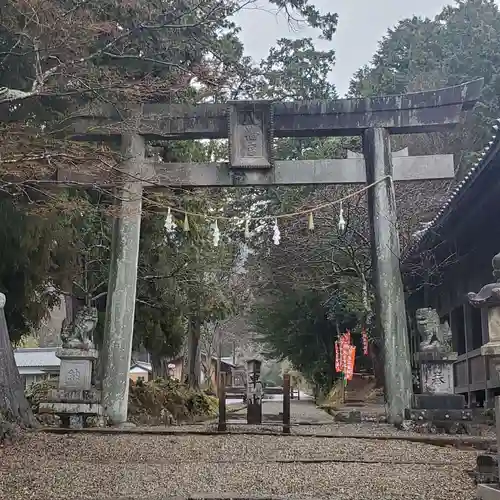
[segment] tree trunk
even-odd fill
[[[383,353],[380,348],[378,339],[370,345],[370,355],[372,359],[375,382],[377,388],[384,388],[385,386],[384,366]]]
[[[160,378],[164,378],[162,379],[168,378],[169,374],[168,366],[169,362],[168,358],[154,354],[151,355],[152,369],[152,379]]]
[[[199,390],[200,388],[201,362],[199,349],[201,332],[201,327],[198,315],[193,315],[190,319],[188,337],[188,364],[187,383],[190,388],[194,390]]]
[[[38,423],[33,414],[24,393],[24,387],[15,361],[14,354],[10,340],[4,311],[5,299],[5,295],[0,294],[0,411],[7,420],[23,427],[37,427]]]

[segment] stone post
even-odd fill
[[[122,134],[122,153],[126,158],[122,165],[123,177],[123,184],[117,196],[112,242],[112,251],[107,301],[106,320],[103,347],[103,375],[102,386],[104,410],[110,424],[119,425],[127,422],[129,380],[136,297],[137,273],[143,189],[142,175],[145,156],[145,143],[142,136],[135,134]]]
[[[485,466],[481,466],[480,461],[487,464],[487,474],[497,478],[496,479],[500,478],[500,401],[500,396],[495,396],[495,418],[496,428],[497,454],[494,460],[489,454],[477,457],[477,473],[483,473],[485,472],[480,470]],[[496,483],[491,484],[478,484],[476,495],[477,500],[500,500],[500,484]],[[494,473],[493,466],[497,468],[496,474]]]
[[[291,393],[290,374],[284,374],[283,379],[283,434],[290,434],[291,430],[290,424],[291,416]]]
[[[490,366],[490,372],[492,376],[495,371],[500,375],[500,253],[492,258],[493,275],[496,281],[486,285],[477,293],[472,292],[468,294],[469,303],[474,307],[487,310],[487,336],[488,342],[481,346],[481,354],[486,357],[487,361]],[[500,485],[478,484],[477,498],[485,500],[496,499],[500,500]],[[495,412],[497,443],[497,449],[500,441],[500,396],[495,396]],[[500,464],[500,455],[497,455],[497,465]],[[500,478],[500,469],[498,475]]]
[[[218,432],[227,432],[226,404],[226,393],[225,395],[226,378],[224,373],[219,373],[218,380],[218,387],[219,409]]]
[[[497,451],[497,458],[498,474],[498,478],[500,478],[500,422],[500,396],[496,396],[495,399],[495,423],[496,429]],[[500,493],[498,496],[500,497]]]
[[[412,393],[412,383],[404,293],[400,267],[400,250],[394,192],[391,181],[384,180],[368,191],[369,212],[372,238],[372,255],[374,283],[376,290],[376,315],[380,334],[383,342],[385,357],[384,363],[385,377],[385,389],[388,406],[388,421],[395,424],[403,419],[405,409],[410,408]],[[389,134],[387,130],[379,128],[365,130],[363,144],[366,167],[367,184],[371,184],[388,176],[393,176],[392,159]]]

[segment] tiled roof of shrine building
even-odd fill
[[[445,241],[447,236],[451,233],[457,223],[470,213],[472,205],[480,201],[485,191],[500,183],[500,118],[493,127],[493,133],[491,139],[481,153],[479,160],[473,163],[463,179],[450,194],[447,200],[434,217],[426,226],[424,230],[419,231],[413,242],[404,252],[402,256],[403,265],[417,255],[430,248],[439,241]],[[500,197],[498,203],[500,204]]]

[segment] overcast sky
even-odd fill
[[[314,0],[314,4],[324,12],[328,10],[338,13],[339,17],[338,29],[332,42],[319,41],[316,47],[326,49],[335,48],[337,61],[332,74],[332,78],[341,96],[347,91],[350,78],[357,69],[370,61],[377,48],[377,44],[389,27],[393,26],[401,19],[415,15],[434,17],[445,5],[453,2],[444,0]],[[285,37],[290,38],[317,37],[317,31],[304,29],[298,32],[291,31],[283,16],[278,16],[270,10],[266,0],[257,0],[259,6],[245,9],[236,19],[243,29],[242,37],[247,53],[257,61],[266,56],[270,47],[280,38]]]

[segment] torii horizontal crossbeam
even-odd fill
[[[366,183],[365,158],[350,158],[346,159],[277,161],[273,170],[232,170],[227,163],[156,163],[150,160],[145,160],[149,168],[143,169],[150,174],[145,174],[143,180],[145,189],[152,189],[166,187],[210,187],[290,185],[349,184]],[[406,181],[454,178],[453,155],[433,155],[431,156],[421,156],[393,157],[394,173],[394,181]],[[117,172],[109,172],[107,178],[104,172],[100,171],[95,174],[60,170],[57,175],[57,183],[68,184],[110,186],[118,183]],[[123,177],[122,182],[128,180]]]
[[[344,99],[328,101],[276,102],[273,107],[274,120],[273,127],[274,137],[286,137],[354,136],[363,134],[367,128],[385,128],[392,134],[429,132],[453,126],[462,121],[464,112],[472,109],[480,95],[484,80],[480,79],[444,89],[402,95],[360,99]],[[228,108],[226,104],[177,105],[159,104],[143,104],[131,120],[123,119],[123,112],[110,105],[94,104],[72,116],[67,125],[67,130],[75,136],[87,140],[129,132],[137,133],[149,139],[211,139],[228,137]]]

